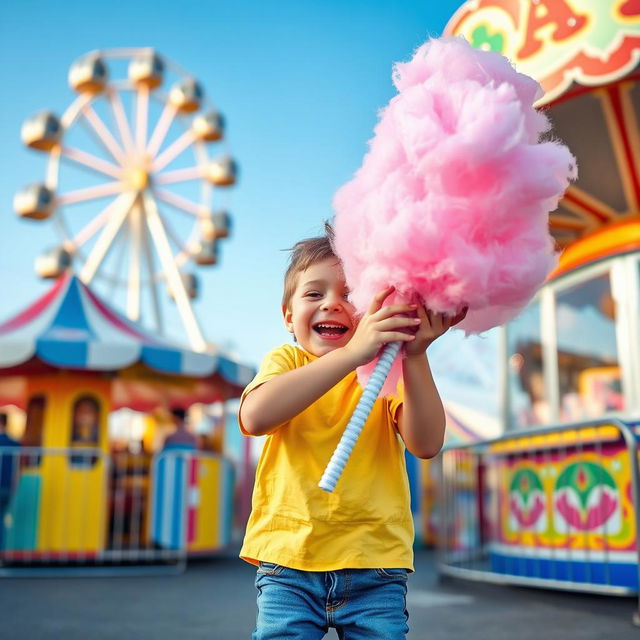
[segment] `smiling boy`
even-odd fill
[[[405,446],[420,458],[436,456],[443,443],[445,422],[444,410],[431,375],[425,351],[427,346],[465,315],[448,318],[412,304],[383,305],[394,289],[389,288],[376,295],[368,311],[358,320],[350,303],[340,262],[332,250],[329,226],[326,235],[296,243],[285,278],[282,308],[286,328],[293,333],[298,346],[282,345],[267,355],[257,375],[243,393],[239,414],[241,430],[247,435],[267,435],[256,473],[252,510],[240,556],[258,567],[256,581],[258,592],[258,614],[254,640],[293,638],[304,640],[322,639],[329,627],[336,627],[339,638],[401,640],[408,631],[406,605],[407,571],[413,571],[413,528],[404,455]],[[399,340],[405,343],[403,366],[404,398],[392,396],[377,399],[335,492],[328,494],[316,485],[362,393],[354,370],[372,360],[386,343]]]

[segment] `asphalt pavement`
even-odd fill
[[[234,551],[216,559],[191,563],[185,574],[115,577],[31,578],[0,578],[0,638],[126,639],[130,638],[162,640],[176,639],[249,640],[255,620],[254,568],[237,559]],[[640,640],[640,629],[632,626],[632,614],[637,603],[633,599],[585,595],[474,583],[449,579],[439,583],[435,575],[433,553],[419,549],[416,553],[416,573],[409,578],[410,640]],[[325,639],[336,640],[335,630],[330,630]]]

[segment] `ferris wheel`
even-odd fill
[[[161,297],[165,291],[174,300],[191,347],[199,352],[208,348],[190,302],[197,296],[197,278],[188,268],[216,264],[219,240],[228,237],[231,223],[222,194],[236,181],[237,168],[224,139],[224,119],[205,97],[201,84],[189,73],[151,49],[118,49],[89,52],[70,67],[68,81],[78,95],[59,118],[50,111],[41,112],[25,121],[21,133],[23,142],[30,148],[46,153],[45,181],[24,187],[13,199],[18,215],[37,220],[53,219],[62,243],[38,257],[35,268],[40,276],[53,279],[72,267],[84,282],[98,288],[114,302],[120,301],[128,317],[135,321],[153,319],[157,331],[165,333]]]

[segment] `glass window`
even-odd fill
[[[560,416],[563,421],[573,421],[599,416],[608,411],[620,411],[624,409],[624,399],[621,391],[620,376],[615,329],[615,306],[611,293],[609,274],[607,273],[556,293],[556,311],[559,381]]]
[[[510,421],[513,426],[522,427],[546,423],[550,420],[549,404],[546,397],[544,385],[540,328],[540,303],[536,301],[530,305],[513,321],[509,324],[507,328],[509,367]]]
[[[70,456],[71,465],[75,467],[91,467],[96,463],[97,457],[90,454],[87,449],[99,447],[100,435],[100,403],[96,398],[90,395],[84,395],[77,399],[73,406],[70,443],[71,447],[79,450]]]
[[[42,439],[44,418],[46,409],[46,399],[44,395],[39,394],[31,397],[28,402],[26,410],[26,421],[25,430],[21,442],[22,446],[28,448],[26,453],[22,456],[22,465],[26,467],[36,467],[41,465],[41,456],[29,448],[36,448],[42,447]]]

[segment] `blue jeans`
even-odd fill
[[[407,574],[406,569],[348,569],[325,572],[300,571],[274,564],[262,562],[257,571],[256,580],[258,613],[256,629],[252,635],[253,640],[321,640],[330,627],[335,627],[341,640],[404,640],[408,631],[406,606]]]

